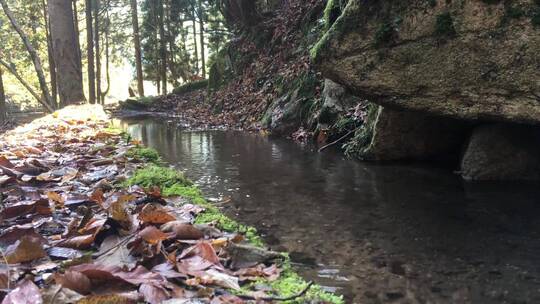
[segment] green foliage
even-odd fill
[[[126,154],[127,157],[134,158],[139,160],[148,162],[158,164],[162,161],[159,154],[155,149],[142,147],[134,147],[129,150]]]
[[[198,81],[190,82],[183,85],[174,89],[173,93],[178,95],[187,93],[208,88],[209,82],[208,80],[200,80]]]
[[[457,33],[456,32],[453,22],[453,18],[449,12],[444,12],[446,13],[439,14],[436,19],[436,21],[435,34],[439,36],[453,36]]]
[[[364,123],[351,140],[345,144],[343,146],[346,155],[350,157],[356,157],[361,158],[368,149],[372,142],[374,129],[376,124],[379,111],[379,105],[369,103],[367,110],[367,116]]]

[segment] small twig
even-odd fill
[[[290,301],[303,296],[307,293],[313,284],[315,284],[311,280],[306,287],[300,292],[294,295],[286,297],[255,297],[247,295],[241,295],[239,296],[240,298],[248,300],[263,301],[269,302],[274,301]]]
[[[340,142],[349,136],[354,133],[358,130],[358,128],[349,132],[340,138],[335,141],[324,146],[319,149],[318,152],[321,152],[326,149]]]

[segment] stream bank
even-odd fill
[[[345,297],[347,303],[427,303],[534,303],[540,300],[540,271],[537,266],[540,247],[539,191],[536,184],[514,183],[477,184],[464,182],[445,167],[393,164],[378,165],[345,159],[339,152],[314,153],[308,146],[300,147],[289,140],[236,131],[197,131],[181,130],[182,123],[172,120],[134,119],[123,120],[119,125],[145,144],[158,150],[167,162],[188,173],[189,177],[227,213],[243,223],[255,226],[272,249],[290,252],[294,267],[304,276]]]

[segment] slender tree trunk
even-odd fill
[[[0,3],[6,15],[10,21],[13,27],[17,32],[21,38],[31,58],[38,77],[40,88],[44,97],[44,101],[51,107],[49,108],[54,108],[52,100],[50,93],[43,70],[41,61],[36,51],[27,36],[22,30],[18,23],[15,19],[5,0],[0,0]]]
[[[167,94],[167,52],[166,50],[167,38],[165,34],[164,17],[164,7],[163,0],[159,0],[158,6],[159,22],[160,49],[161,63],[161,76],[160,76],[162,84],[162,94],[165,95]]]
[[[73,19],[76,36],[76,40],[77,58],[76,62],[78,71],[80,71],[80,79],[83,79],[82,58],[82,50],[80,41],[80,37],[79,20],[78,15],[77,0],[73,0]]]
[[[24,79],[17,71],[14,64],[10,62],[7,62],[2,59],[2,54],[0,54],[0,65],[4,66],[7,71],[8,71],[19,80],[19,81],[28,91],[39,103],[43,105],[47,112],[54,112],[54,108],[49,104],[44,101],[34,90]]]
[[[104,101],[110,90],[111,85],[110,72],[110,54],[109,56],[110,48],[109,44],[110,26],[110,19],[109,14],[110,2],[111,1],[107,0],[107,4],[106,19],[107,21],[105,29],[105,52],[106,68],[105,66],[106,72],[106,81],[107,85],[106,89],[102,92],[102,100]]]
[[[43,14],[45,29],[46,33],[48,54],[49,67],[49,71],[52,99],[55,107],[58,107],[58,103],[57,98],[58,94],[56,69],[56,65],[54,57],[53,44],[51,33],[51,29],[48,14],[48,5],[45,0],[42,0]]]
[[[48,8],[50,17],[52,48],[56,64],[57,72],[57,80],[60,105],[61,107],[73,104],[78,104],[85,101],[82,73],[82,69],[80,63],[79,50],[76,42],[78,34],[75,29],[71,0],[49,0],[49,4]]]
[[[94,13],[94,22],[95,28],[94,32],[95,50],[96,75],[96,100],[98,104],[103,104],[103,101],[101,99],[101,70],[100,47],[100,37],[99,20],[100,0],[95,0]]]
[[[201,65],[202,77],[206,79],[206,70],[205,53],[204,32],[204,13],[202,4],[202,0],[198,0],[199,21],[200,41],[201,49],[200,53],[201,61]]]
[[[4,89],[2,73],[2,69],[0,67],[0,123],[4,123],[7,118],[6,107],[6,98]]]
[[[133,35],[135,52],[135,56],[137,79],[137,83],[138,91],[140,96],[144,96],[144,84],[142,64],[142,57],[139,26],[138,15],[137,0],[130,0],[131,4],[132,19]]]
[[[200,73],[199,72],[199,59],[198,54],[197,37],[196,28],[195,11],[193,11],[192,28],[193,26],[193,40],[194,48],[195,66],[196,74]]]
[[[92,105],[96,103],[95,74],[94,63],[95,59],[94,52],[93,29],[92,14],[92,0],[86,0],[86,5],[85,10],[86,16],[87,48],[87,59],[88,79],[89,101]]]

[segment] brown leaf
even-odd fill
[[[16,288],[9,292],[2,302],[2,304],[23,304],[27,303],[38,304],[42,304],[43,300],[40,292],[37,286],[31,281],[26,279],[18,284]]]
[[[46,194],[47,198],[53,202],[54,202],[57,207],[63,207],[64,205],[65,200],[61,195],[56,192],[52,191],[48,191],[50,192],[46,192]]]
[[[95,239],[95,234],[88,234],[90,235],[85,235],[73,237],[69,238],[58,243],[59,248],[60,247],[64,247],[76,249],[87,249],[91,247]]]
[[[10,161],[4,156],[0,156],[0,166],[6,167],[7,168],[11,168],[15,167],[13,163],[10,162],[12,161]]]
[[[163,232],[169,232],[172,234],[173,238],[185,240],[196,240],[204,238],[204,234],[199,230],[192,225],[179,221],[175,221],[164,224],[160,227]]]
[[[48,215],[52,213],[50,209],[48,200],[41,199],[34,202],[27,203],[22,203],[4,208],[0,214],[0,219],[9,219],[24,215],[29,214],[35,213],[43,215]]]
[[[90,293],[92,286],[90,279],[82,273],[75,271],[68,270],[63,274],[55,274],[54,278],[56,283],[64,287],[75,291],[81,294],[86,294]]]
[[[139,291],[142,295],[143,296],[145,301],[151,304],[158,304],[163,302],[169,299],[170,298],[168,294],[164,288],[157,286],[153,284],[142,284],[139,289]]]
[[[169,235],[164,233],[155,227],[153,226],[149,226],[144,229],[137,234],[144,240],[150,244],[155,245],[159,244],[160,242],[169,238]]]
[[[134,270],[130,272],[123,271],[121,267],[115,266],[108,266],[97,264],[82,264],[71,267],[69,270],[81,272],[82,273],[92,280],[104,280],[119,279],[124,281],[133,285],[139,285],[145,283],[153,283],[158,284],[164,281],[164,278],[160,275],[156,273],[152,273],[142,266],[139,266]]]
[[[167,210],[158,204],[146,204],[142,209],[138,216],[138,217],[142,222],[150,224],[163,224],[174,221],[177,219],[166,211]]]
[[[13,245],[11,245],[6,249],[5,253],[5,257],[8,263],[13,264],[19,263],[28,262],[44,257],[47,255],[43,248],[41,240],[37,238],[30,236],[22,236],[20,240],[16,241]]]

